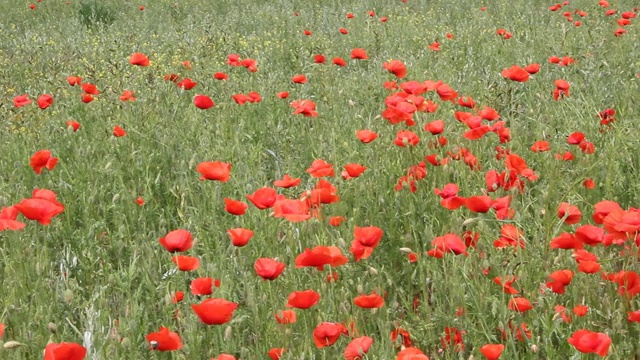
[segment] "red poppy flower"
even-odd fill
[[[279,324],[291,324],[296,322],[297,318],[296,314],[294,310],[278,310],[274,316],[276,320]]]
[[[285,91],[286,92],[278,92],[276,95],[277,97],[281,99],[285,99],[289,97],[289,93]]]
[[[82,94],[81,97],[81,101],[84,103],[89,103],[93,101],[94,99],[94,97],[92,95],[88,94]]]
[[[24,106],[28,105],[33,101],[29,99],[27,94],[22,94],[24,95],[21,95],[14,97],[13,101],[14,107],[18,108]]]
[[[213,287],[220,287],[220,280],[215,280],[209,277],[201,277],[195,279],[191,281],[190,285],[190,289],[192,294],[198,296],[202,296],[211,295],[213,292]]]
[[[338,66],[342,67],[346,66],[346,62],[343,58],[337,57],[336,56],[333,60],[333,64]]]
[[[378,134],[370,130],[360,130],[356,132],[356,134],[359,140],[363,143],[369,143],[376,139],[378,136]]]
[[[533,307],[530,302],[526,298],[520,297],[516,298],[513,298],[509,300],[508,306],[509,310],[520,312],[524,313],[532,309],[533,309]]]
[[[184,292],[182,291],[176,291],[172,296],[172,303],[176,304],[184,300]]]
[[[301,222],[309,219],[311,216],[309,212],[309,206],[307,202],[302,200],[287,199],[282,196],[276,200],[273,207],[274,217],[279,218],[283,218],[289,221],[294,222]]]
[[[534,63],[526,66],[525,66],[524,70],[530,74],[531,75],[538,73],[540,69],[540,64]]]
[[[565,294],[565,287],[571,283],[572,278],[574,274],[572,270],[559,270],[551,273],[549,276],[550,281],[546,282],[546,286],[551,289],[554,293],[561,294]]]
[[[69,76],[68,78],[67,76],[67,81],[70,86],[81,85],[82,81],[82,78],[78,76]]]
[[[189,78],[186,78],[176,84],[179,88],[181,88],[185,90],[190,90],[194,88],[197,84],[198,83],[193,81]]]
[[[259,276],[264,280],[274,280],[279,277],[286,268],[286,264],[272,259],[266,258],[260,258],[255,261],[254,265],[254,269],[257,275]]]
[[[323,270],[325,265],[329,265],[332,267],[337,267],[346,264],[348,260],[337,246],[317,246],[312,249],[306,248],[304,252],[298,255],[295,260],[296,266],[297,268],[306,267],[315,267],[319,270]]]
[[[272,207],[276,200],[277,193],[275,189],[267,187],[262,188],[257,190],[251,195],[246,195],[246,198],[259,209],[262,210],[267,209]]]
[[[86,348],[76,343],[71,343],[63,342],[61,343],[49,343],[45,348],[44,356],[44,360],[83,360],[85,357],[87,352]]]
[[[396,360],[429,360],[429,358],[419,349],[415,347],[406,347],[398,353],[396,357]]]
[[[198,258],[189,256],[178,255],[173,257],[172,256],[172,260],[177,266],[180,271],[193,271],[199,269],[200,262]]]
[[[359,261],[368,258],[379,244],[384,234],[383,230],[375,226],[363,227],[358,227],[356,226],[354,230],[354,238],[352,242],[350,250],[358,262]]]
[[[571,225],[579,223],[581,220],[581,212],[578,207],[568,204],[570,203],[563,202],[557,210],[557,214],[558,218],[563,219],[565,224]]]
[[[480,346],[480,351],[484,357],[488,360],[498,360],[502,354],[503,351],[505,347],[505,345],[501,344],[486,344],[481,347]]]
[[[228,235],[229,234],[232,244],[237,247],[241,247],[245,246],[254,234],[255,233],[251,230],[243,228],[235,228],[227,230]]]
[[[121,96],[120,95],[120,100],[124,102],[129,101],[135,101],[136,99],[133,92],[129,90],[124,90]]]
[[[160,244],[168,251],[172,253],[177,252],[184,252],[188,250],[192,247],[193,243],[193,238],[191,233],[187,230],[182,229],[178,229],[169,232],[163,237],[159,239]]]
[[[126,132],[124,129],[117,125],[115,125],[113,131],[113,135],[116,137],[121,137],[126,136],[127,133]]]
[[[549,150],[550,148],[549,144],[548,142],[543,140],[538,140],[540,141],[536,141],[530,148],[532,152],[544,152]]]
[[[219,354],[218,357],[210,359],[213,360],[236,360],[235,356],[228,354],[226,354],[222,353],[224,354]]]
[[[306,29],[303,32],[303,34],[306,36],[311,36],[312,34],[312,32],[310,30]]]
[[[141,53],[132,53],[129,59],[129,63],[132,65],[140,66],[144,67],[149,66],[150,62],[148,58],[145,54]]]
[[[415,146],[419,143],[420,139],[415,133],[409,130],[401,130],[396,134],[396,138],[393,143],[397,146],[401,147],[405,147],[408,145]]]
[[[193,102],[196,107],[204,110],[212,108],[214,104],[213,100],[208,96],[199,94],[194,97]]]
[[[368,57],[365,50],[360,48],[354,48],[351,52],[351,58],[354,59],[362,60],[366,60],[369,58]]]
[[[51,157],[51,152],[48,150],[40,150],[33,155],[30,159],[30,165],[36,174],[41,174],[43,168],[47,168],[49,170],[53,170],[58,162],[58,158]]]
[[[572,310],[575,315],[579,317],[585,316],[588,313],[589,307],[585,305],[576,305]]]
[[[383,67],[389,72],[395,75],[397,78],[401,79],[405,77],[407,72],[407,68],[406,68],[405,64],[398,60],[392,60],[389,62],[384,62]]]
[[[236,308],[238,307],[238,304],[219,298],[210,298],[199,304],[193,304],[192,307],[193,310],[203,323],[210,325],[220,325],[230,321]]]
[[[363,295],[365,294],[359,296],[354,299],[354,304],[361,308],[381,308],[384,304],[384,299],[379,295],[375,291],[374,293],[367,295]]]
[[[441,51],[440,44],[439,42],[432,42],[428,47],[430,50],[435,51]]]
[[[67,127],[68,127],[72,128],[74,132],[78,131],[79,128],[80,130],[80,123],[76,121],[70,120],[68,121],[67,122]]]
[[[229,78],[227,74],[223,72],[217,72],[213,74],[214,79],[219,80],[228,80],[228,78]]]
[[[82,90],[87,94],[94,95],[99,95],[100,93],[100,91],[98,90],[96,85],[88,83],[85,83],[81,84],[81,86]]]
[[[278,180],[274,181],[274,186],[278,187],[287,188],[298,186],[300,184],[301,180],[300,178],[292,178],[287,174],[285,174],[281,180]]]
[[[493,278],[493,282],[503,287],[502,288],[503,292],[507,294],[514,295],[519,293],[520,292],[511,285],[517,280],[517,276],[513,276],[499,277],[500,276]]]
[[[279,360],[284,353],[285,352],[285,348],[273,348],[269,350],[267,354],[270,358],[272,360]]]
[[[172,332],[167,328],[161,326],[158,332],[151,333],[146,336],[146,339],[150,346],[150,350],[165,351],[173,351],[177,350],[182,349],[183,346],[182,341],[178,333]]]
[[[438,254],[452,253],[456,255],[467,254],[466,249],[467,249],[466,245],[458,235],[449,233],[443,236],[437,237],[432,241],[432,245],[437,251],[428,253],[431,256]],[[440,257],[439,255],[434,257]]]
[[[299,75],[294,75],[291,80],[292,80],[293,83],[300,84],[304,84],[307,82],[307,78],[306,76],[302,74],[297,74]]]
[[[458,93],[451,88],[448,84],[443,83],[438,86],[437,85],[436,91],[442,101],[454,101],[456,97],[457,99]]]
[[[317,348],[321,348],[335,344],[341,335],[348,335],[348,332],[346,328],[343,324],[327,322],[323,322],[314,328],[313,332],[313,336],[314,342]]]
[[[369,350],[374,341],[373,339],[367,336],[364,336],[353,339],[347,346],[344,352],[344,356],[345,360],[361,360],[363,357]]]
[[[54,100],[52,96],[48,94],[43,94],[36,101],[40,109],[45,109],[52,105]]]
[[[346,221],[346,217],[342,216],[332,216],[329,220],[329,224],[334,227],[340,226],[342,223]]]
[[[345,171],[343,171],[341,175],[343,179],[347,180],[359,177],[367,168],[365,166],[355,163],[351,163],[344,166]]]
[[[583,329],[575,332],[572,335],[568,340],[568,343],[574,346],[579,351],[583,353],[595,353],[600,356],[603,357],[607,356],[612,340],[607,334],[595,332]]]
[[[244,215],[248,207],[248,205],[244,202],[228,198],[224,198],[225,205],[225,209],[229,214],[239,216]]]
[[[232,165],[230,163],[226,163],[218,161],[212,162],[203,162],[198,165],[196,169],[201,175],[200,180],[211,180],[223,182],[223,183],[228,181],[230,177],[230,173]]]
[[[64,212],[64,206],[56,200],[56,195],[52,190],[39,189],[35,189],[32,194],[32,198],[24,199],[13,207],[29,220],[35,220],[44,225],[49,225],[53,217],[54,217],[63,212]]]
[[[19,212],[13,205],[9,207],[2,207],[0,214],[0,231],[11,230],[18,230],[24,228],[25,224],[16,220]],[[1,332],[2,334],[2,324],[0,324],[0,338],[2,337]]]
[[[312,290],[306,290],[304,291],[295,291],[290,294],[288,298],[287,307],[292,307],[300,309],[307,309],[317,304],[321,296],[316,292]]]
[[[334,172],[333,166],[322,159],[318,159],[313,161],[310,168],[306,170],[311,176],[315,178],[319,178],[328,176],[332,177],[336,174]]]
[[[314,62],[318,64],[324,64],[326,62],[326,58],[325,56],[321,54],[318,54],[314,56]]]
[[[629,322],[633,322],[640,323],[640,310],[635,310],[637,311],[630,311],[627,313],[628,317],[627,319]]]
[[[514,65],[510,68],[507,68],[502,71],[501,74],[503,77],[517,82],[524,82],[528,81],[530,72],[528,72],[524,69],[518,66]]]

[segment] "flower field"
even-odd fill
[[[0,259],[0,359],[80,360],[85,359],[325,360],[532,359],[640,359],[640,51],[637,20],[639,2],[630,0],[514,1],[373,0],[363,1],[42,0],[31,2],[0,0]]]

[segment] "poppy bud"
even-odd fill
[[[16,341],[8,341],[3,344],[3,348],[7,350],[12,350],[21,346],[25,346],[26,345]]]
[[[409,254],[413,252],[410,248],[406,247],[403,247],[399,248],[400,251],[405,254]]]
[[[462,226],[463,228],[471,224],[477,220],[476,218],[471,218],[467,219],[463,222]]]
[[[533,353],[537,353],[538,352],[538,348],[536,344],[532,344],[530,347],[530,348]]]
[[[378,274],[378,273],[377,269],[373,268],[374,267],[370,267],[369,266],[368,271],[371,275],[377,276]]]
[[[47,325],[47,327],[50,332],[55,334],[57,331],[57,325],[55,323],[51,322]]]
[[[358,294],[362,294],[364,293],[363,286],[360,284],[358,284],[357,287],[357,292]]]
[[[63,292],[63,301],[69,304],[73,301],[74,296],[72,290],[68,289]]]
[[[229,341],[232,337],[232,328],[231,326],[227,326],[224,333],[224,339],[225,341]]]
[[[345,240],[343,238],[339,238],[337,241],[337,245],[341,248],[345,248],[346,246]]]

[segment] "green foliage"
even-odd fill
[[[116,19],[116,14],[114,9],[107,2],[96,0],[81,0],[77,13],[81,23],[88,28],[94,28],[97,26],[108,26],[114,23]]]

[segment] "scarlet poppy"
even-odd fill
[[[281,99],[285,99],[289,97],[289,93],[285,91],[286,92],[278,92],[276,95],[277,97]]]
[[[329,224],[334,227],[340,226],[342,223],[346,221],[346,217],[342,216],[332,216],[329,220]]]
[[[296,314],[294,310],[280,310],[278,311],[277,311],[274,317],[279,324],[291,324],[296,322],[297,318]]]
[[[352,242],[350,250],[358,262],[359,261],[367,258],[372,254],[373,250],[377,247],[384,234],[383,230],[375,226],[361,227],[356,226],[354,230],[354,238]]]
[[[53,98],[51,95],[47,94],[43,94],[36,101],[40,109],[45,109],[52,105],[53,103]]]
[[[360,48],[354,48],[351,52],[351,58],[354,59],[362,60],[366,60],[369,58],[368,57],[365,50]]]
[[[40,150],[35,153],[30,159],[30,165],[36,174],[41,174],[43,168],[47,168],[49,170],[53,170],[58,162],[59,158],[52,157],[50,150]]]
[[[81,86],[82,90],[87,94],[94,95],[99,95],[100,93],[100,91],[98,90],[96,85],[89,83],[85,83],[81,84]]]
[[[440,45],[440,43],[436,41],[436,42],[431,43],[428,47],[430,50],[435,51],[439,51],[441,50]]]
[[[531,75],[538,73],[540,69],[540,64],[534,63],[533,63],[526,66],[525,66],[524,70],[530,74]]]
[[[219,298],[210,298],[205,300],[201,303],[192,305],[193,310],[203,323],[210,325],[220,325],[230,321],[234,312],[238,306],[238,304]]]
[[[376,139],[378,136],[378,134],[370,130],[360,130],[356,132],[356,134],[359,140],[363,143],[369,143]]]
[[[348,332],[345,326],[339,323],[323,322],[314,328],[313,332],[313,336],[314,342],[317,348],[321,348],[335,344],[341,335],[348,335]]]
[[[140,66],[144,67],[149,66],[150,62],[149,58],[146,55],[142,53],[132,53],[129,59],[129,63],[132,65]]]
[[[361,360],[364,355],[368,352],[374,341],[373,339],[367,336],[364,336],[353,339],[347,346],[344,352],[344,356],[345,360]]]
[[[432,245],[437,251],[429,253],[430,257],[437,254],[452,253],[456,255],[467,254],[466,249],[466,245],[458,235],[449,233],[443,236],[437,237],[432,241]],[[439,255],[434,257],[440,257]]]
[[[72,128],[74,132],[78,130],[80,127],[81,126],[80,123],[77,122],[72,120],[70,120],[66,122],[66,126]]]
[[[419,349],[415,347],[406,347],[398,353],[396,357],[396,360],[429,360],[429,358]]]
[[[554,293],[561,294],[565,294],[565,287],[571,283],[572,278],[574,274],[572,270],[561,270],[552,272],[548,277],[551,280],[546,282],[546,286],[551,289]]]
[[[25,224],[21,222],[16,220],[19,212],[13,205],[9,207],[2,207],[0,214],[0,231],[11,230],[18,230],[24,228]],[[2,325],[0,323],[0,330]],[[1,336],[1,330],[0,332],[0,338]]]
[[[419,143],[420,139],[415,133],[409,130],[400,130],[396,135],[396,139],[394,140],[394,144],[400,147],[405,147],[408,145],[415,146]]]
[[[307,82],[307,78],[306,76],[302,74],[297,74],[299,75],[294,75],[291,80],[292,80],[293,83],[300,84],[304,84]]]
[[[311,216],[309,212],[309,206],[307,202],[302,200],[287,199],[283,197],[279,197],[274,204],[273,208],[274,212],[274,217],[279,218],[283,218],[289,221],[294,222],[301,222],[309,219]]]
[[[193,238],[191,233],[187,230],[182,229],[178,229],[169,232],[163,237],[159,239],[160,244],[168,251],[172,253],[177,252],[184,252],[188,250],[192,247],[193,243]]]
[[[332,64],[342,67],[346,66],[346,62],[343,58],[337,57],[335,57],[332,62],[334,63]]]
[[[133,92],[129,90],[124,90],[121,96],[120,95],[120,100],[125,102],[128,101],[135,101],[136,99]]]
[[[228,354],[226,354],[222,353],[224,354],[219,354],[218,357],[210,359],[213,360],[236,360],[235,356]]]
[[[33,101],[29,99],[27,94],[22,94],[24,95],[21,95],[14,97],[13,101],[14,107],[18,108],[21,107],[28,105]]]
[[[267,187],[262,188],[257,190],[251,195],[246,195],[246,198],[254,205],[261,210],[267,209],[272,207],[276,200],[277,193],[275,189]]]
[[[176,304],[184,300],[184,292],[182,291],[176,291],[172,296],[172,303]]]
[[[94,99],[94,97],[92,95],[88,94],[82,94],[81,97],[81,101],[84,103],[89,103],[93,101]]]
[[[505,78],[518,82],[524,82],[528,81],[529,77],[529,72],[528,72],[524,69],[518,66],[514,65],[510,68],[507,68],[503,70],[502,69],[501,75]]]
[[[223,72],[217,72],[213,74],[214,79],[219,80],[228,80],[228,78],[229,78],[227,74]]]
[[[45,348],[44,356],[44,360],[83,360],[85,357],[87,352],[86,348],[81,345],[74,343],[62,342],[60,343],[49,343]]]
[[[347,180],[359,177],[367,168],[365,166],[355,163],[351,163],[344,166],[345,171],[343,171],[341,175],[343,179]]]
[[[530,148],[532,152],[544,152],[549,150],[550,148],[549,144],[548,142],[543,140],[538,140],[540,141],[536,141]]]
[[[565,224],[571,225],[579,223],[581,220],[581,212],[578,207],[577,207],[568,203],[564,202],[560,204],[560,205],[557,211],[558,218],[562,219]]]
[[[213,292],[213,287],[220,287],[220,280],[215,280],[209,277],[201,277],[195,279],[191,281],[190,285],[190,289],[192,294],[198,296],[202,296],[211,295]]]
[[[354,299],[354,304],[361,308],[381,308],[384,304],[384,298],[379,295],[375,292],[368,295],[363,295],[365,294],[359,296]]]
[[[298,186],[300,184],[301,180],[300,178],[292,178],[287,174],[285,174],[281,180],[278,180],[274,181],[274,186],[278,187],[287,188]]]
[[[251,230],[243,228],[237,228],[233,229],[226,230],[231,239],[232,244],[237,247],[241,247],[245,246],[254,234],[255,233]]]
[[[67,81],[70,86],[81,85],[82,81],[82,78],[78,76],[69,76],[68,78],[67,76]]]
[[[388,71],[393,74],[398,78],[401,79],[405,77],[407,72],[407,69],[405,64],[398,60],[392,60],[388,62],[384,62],[383,67]]]
[[[199,268],[200,260],[196,257],[179,255],[172,257],[172,260],[177,266],[180,271],[193,271]]]
[[[326,58],[325,56],[321,54],[318,54],[314,56],[314,62],[318,64],[324,64],[326,62]]]
[[[317,304],[320,299],[320,295],[313,290],[307,290],[303,291],[295,291],[290,294],[286,306],[301,309],[307,309]]]
[[[117,124],[113,129],[113,135],[116,137],[122,137],[126,135],[127,134],[125,130],[119,126]]]
[[[583,329],[575,332],[572,335],[568,340],[568,343],[574,346],[579,351],[583,353],[594,353],[602,357],[607,356],[612,340],[607,334],[595,332]]]
[[[196,107],[204,110],[209,109],[214,106],[214,102],[213,101],[210,97],[205,95],[199,94],[194,97],[193,102]]]
[[[225,205],[225,209],[229,214],[239,216],[244,215],[248,207],[248,205],[244,202],[228,198],[224,198]]]
[[[265,258],[260,258],[255,261],[254,265],[254,269],[257,275],[261,277],[264,280],[274,280],[279,277],[286,268],[286,264],[273,259]]]
[[[575,315],[579,317],[585,316],[588,313],[589,307],[585,305],[576,305],[572,310]]]
[[[332,177],[335,175],[334,171],[333,166],[322,159],[315,159],[311,165],[311,167],[306,170],[312,177],[319,178],[328,176]]]
[[[480,346],[480,351],[484,357],[488,360],[498,360],[502,354],[503,351],[505,347],[505,345],[501,344],[486,344],[481,347]]]
[[[296,266],[297,268],[306,267],[315,267],[319,270],[323,269],[325,265],[329,265],[332,267],[337,267],[346,264],[348,260],[337,246],[320,246],[313,247],[312,249],[306,248],[304,252],[298,255],[295,260]]]
[[[189,78],[184,78],[184,79],[176,84],[179,88],[181,88],[185,90],[190,90],[194,88],[197,84],[198,83],[193,81]]]
[[[285,352],[285,348],[273,348],[269,350],[267,354],[270,358],[272,360],[279,360],[284,353]]]
[[[195,170],[201,174],[200,180],[211,180],[223,182],[223,183],[228,181],[230,177],[230,173],[232,165],[230,163],[226,163],[218,161],[211,162],[203,162],[199,164]]]
[[[49,225],[53,217],[54,217],[63,212],[64,212],[65,208],[62,204],[58,202],[56,194],[52,190],[39,189],[35,189],[32,194],[32,198],[24,199],[18,204],[14,205],[15,209],[28,219],[37,221],[43,225]]]
[[[509,310],[510,310],[523,313],[533,309],[533,307],[530,302],[530,301],[525,298],[521,297],[516,297],[518,298],[513,298],[509,300],[508,306]]]
[[[178,333],[172,332],[167,328],[161,326],[158,332],[151,333],[146,336],[146,339],[149,344],[151,350],[164,351],[173,351],[177,350],[182,349],[183,346],[182,341]]]
[[[437,85],[436,91],[442,101],[454,101],[456,97],[457,99],[458,93],[451,88],[448,84],[443,83],[438,86]]]
[[[502,277],[497,276],[492,281],[498,285],[502,286],[502,291],[507,294],[514,295],[519,293],[520,292],[511,285],[517,280],[517,276],[510,276]]]

